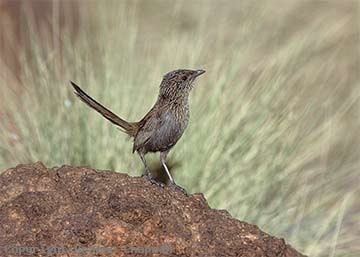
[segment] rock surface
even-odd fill
[[[21,165],[4,171],[0,176],[0,256],[182,256],[227,257],[231,256],[254,257],[288,257],[303,256],[287,245],[283,239],[278,239],[259,230],[257,226],[236,220],[225,211],[211,209],[202,194],[185,195],[180,191],[169,187],[161,188],[140,177],[133,178],[127,175],[113,172],[99,171],[90,168],[65,166],[58,168],[48,169],[41,163],[27,165]]]

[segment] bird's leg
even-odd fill
[[[143,176],[150,177],[151,179],[151,174],[146,162],[146,160],[144,154],[142,152],[138,152],[139,155],[143,163],[145,168],[144,171]]]
[[[172,184],[175,184],[174,180],[171,175],[166,165],[166,158],[169,151],[164,151],[166,152],[161,152],[160,155],[160,160],[166,172],[169,179]]]
[[[180,186],[176,184],[170,173],[168,167],[167,169],[166,161],[167,153],[168,155],[169,151],[164,151],[166,152],[160,152],[160,160],[168,176],[170,181],[170,185],[181,191],[185,194],[188,195],[185,189]]]
[[[147,178],[152,184],[155,184],[161,187],[165,186],[160,182],[156,181],[152,176],[150,171],[147,165],[146,160],[144,154],[145,153],[139,152],[138,153],[143,163],[145,168],[144,172],[142,176]]]

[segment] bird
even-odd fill
[[[155,153],[160,152],[160,161],[169,179],[170,185],[179,187],[175,182],[166,164],[166,160],[169,153],[181,137],[188,125],[190,116],[189,109],[189,95],[194,86],[195,80],[206,71],[202,69],[195,70],[187,69],[178,69],[169,72],[164,75],[160,85],[158,97],[154,105],[140,121],[136,122],[130,122],[123,119],[88,95],[76,84],[72,81],[70,81],[76,95],[86,104],[102,115],[105,118],[114,124],[133,139],[133,147],[132,152],[138,154],[144,166],[144,171],[143,175],[155,184],[161,184],[155,180],[150,171],[146,162],[145,155],[150,152]]]

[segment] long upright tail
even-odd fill
[[[97,111],[98,112],[104,117],[113,123],[122,128],[124,132],[133,137],[136,135],[137,131],[137,124],[135,123],[131,123],[124,120],[119,117],[111,111],[99,103],[88,95],[77,85],[74,82],[70,81],[71,84],[75,90],[74,93],[85,103],[90,107]]]

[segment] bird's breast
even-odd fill
[[[176,105],[171,108],[170,109],[172,118],[173,116],[174,121],[181,132],[183,132],[186,128],[188,124],[189,120],[189,109],[188,105],[179,105],[181,106]]]

